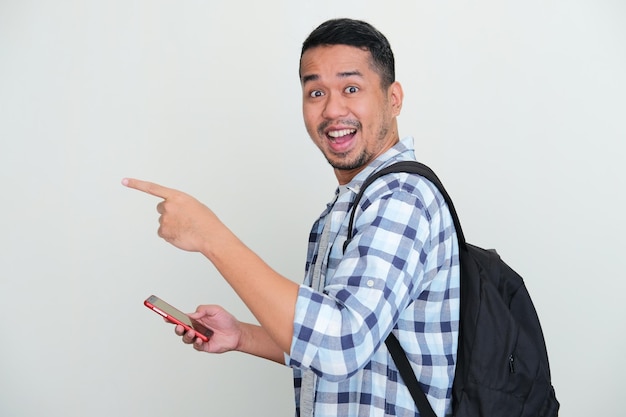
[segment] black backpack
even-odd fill
[[[543,334],[536,311],[522,278],[499,258],[495,250],[488,250],[466,243],[453,203],[437,176],[429,167],[414,161],[405,161],[396,163],[373,174],[364,182],[353,203],[345,248],[351,239],[356,208],[365,189],[377,178],[395,172],[415,173],[427,179],[435,185],[444,197],[453,218],[459,242],[460,270],[460,323],[456,370],[452,391],[453,413],[455,417],[553,417],[558,415],[559,406],[551,381],[548,357]],[[418,382],[406,356],[397,339],[392,332],[385,342],[415,402],[422,417],[436,417]]]

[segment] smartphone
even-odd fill
[[[154,295],[152,295],[144,301],[144,305],[168,320],[172,323],[182,325],[187,330],[194,330],[196,336],[205,341],[206,343],[214,332],[197,321],[192,319],[186,314],[167,303]]]

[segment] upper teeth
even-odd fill
[[[328,135],[334,138],[342,137],[343,136],[354,133],[355,131],[355,129],[345,129],[341,130],[330,131],[328,134]]]

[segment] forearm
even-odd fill
[[[240,344],[236,350],[245,353],[270,360],[284,365],[284,352],[274,341],[262,327],[257,325],[246,323],[241,323],[241,329],[242,335]]]
[[[295,311],[295,307],[299,286],[295,283],[279,274],[271,268],[259,257],[246,246],[229,230],[224,226],[219,233],[219,245],[212,245],[205,248],[202,252],[215,266],[251,311],[259,322],[266,334],[282,352],[289,352],[293,335],[293,323]]]

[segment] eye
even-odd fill
[[[344,92],[348,94],[352,94],[358,92],[359,90],[359,88],[354,86],[349,86],[344,89]]]
[[[325,94],[322,91],[318,90],[314,90],[310,92],[309,95],[311,98],[315,98],[323,96]]]

